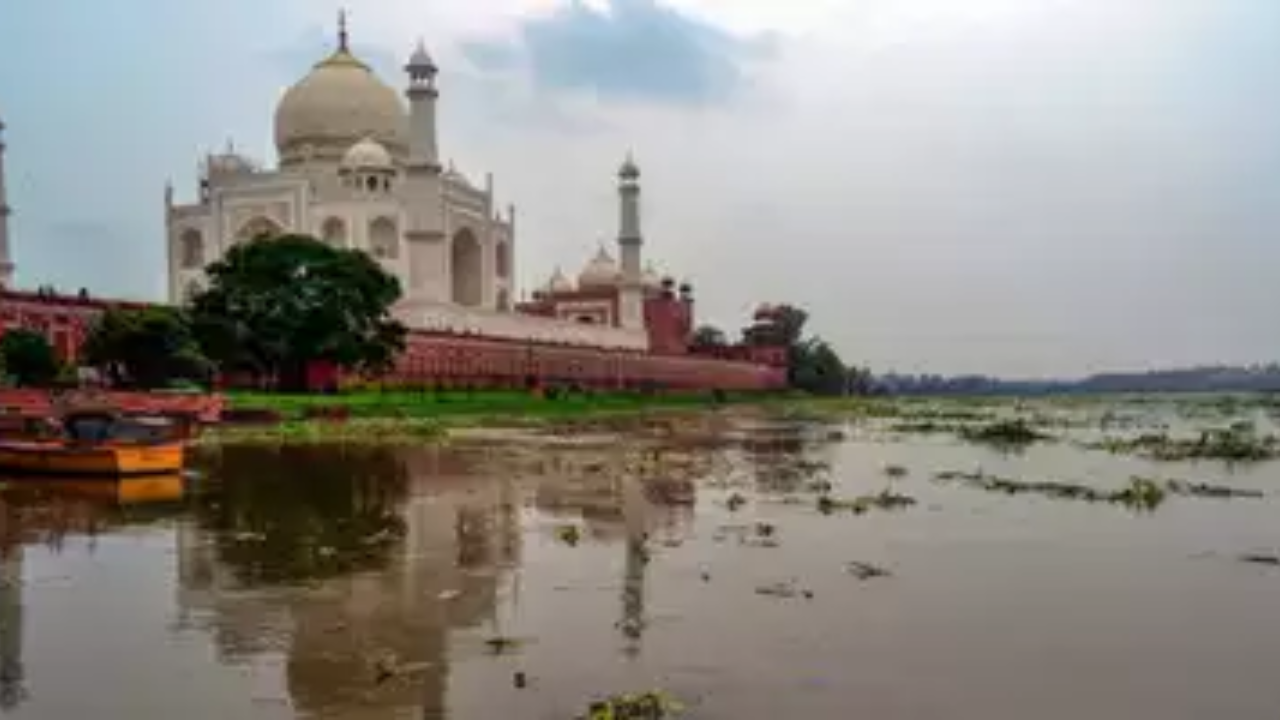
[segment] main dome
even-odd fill
[[[314,67],[310,73],[286,92],[277,107],[275,117],[275,138],[280,164],[285,166],[312,159],[340,161],[348,148],[365,138],[370,138],[383,146],[396,158],[403,158],[407,150],[409,132],[407,114],[396,91],[379,80],[370,68],[352,55],[343,42],[338,50]]]

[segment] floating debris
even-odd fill
[[[845,565],[846,572],[863,581],[876,578],[889,577],[893,574],[887,569],[868,563],[857,561],[850,561]]]
[[[793,580],[781,581],[765,585],[759,586],[755,589],[756,594],[761,595],[782,598],[791,598],[795,597],[798,591]]]
[[[500,636],[496,636],[485,639],[484,643],[491,653],[495,655],[502,655],[517,650],[525,644],[525,641],[515,638]]]
[[[1280,555],[1265,553],[1251,553],[1242,555],[1238,558],[1243,562],[1251,564],[1261,565],[1275,567],[1280,567]]]
[[[731,512],[735,512],[747,503],[747,499],[739,493],[735,492],[729,496],[726,502],[728,508]]]
[[[905,477],[909,474],[908,470],[904,466],[892,464],[888,464],[883,469],[885,475],[891,478],[900,478]]]
[[[527,688],[528,680],[525,672],[517,671],[513,675],[513,686],[519,689]]]

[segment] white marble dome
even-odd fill
[[[282,166],[310,158],[339,160],[348,148],[365,138],[371,138],[382,145],[394,157],[403,155],[407,150],[409,131],[407,113],[396,91],[381,81],[370,68],[342,47],[313,68],[311,72],[285,93],[277,108],[275,116],[275,141]]]
[[[343,157],[342,164],[344,169],[355,170],[394,170],[394,163],[392,157],[385,147],[371,137],[366,137],[349,148]]]
[[[620,276],[620,268],[613,258],[602,245],[595,256],[586,266],[579,275],[578,281],[579,287],[596,287],[616,285]]]
[[[561,293],[572,292],[574,289],[572,282],[565,276],[561,269],[557,267],[546,286],[546,291],[552,293]]]

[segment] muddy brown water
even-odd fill
[[[690,718],[749,720],[788,718],[1274,718],[1280,715],[1280,569],[1241,563],[1239,553],[1280,551],[1280,465],[1158,464],[1050,443],[1008,455],[941,437],[892,437],[857,432],[844,440],[822,429],[756,424],[725,429],[725,440],[648,456],[643,441],[625,436],[580,448],[476,441],[448,448],[226,448],[200,457],[200,474],[165,502],[122,504],[112,497],[11,481],[0,496],[0,714],[16,718],[574,718],[591,699],[617,692],[660,689],[681,699]],[[1028,496],[1005,496],[932,481],[933,472],[978,468],[1008,476],[1118,486],[1133,474],[1219,482],[1266,491],[1265,499],[1217,500],[1171,498],[1152,513]],[[887,488],[886,463],[908,469],[891,487],[919,501],[903,512],[820,515],[810,485],[826,478],[846,498]],[[664,492],[639,479],[691,480],[693,492]],[[853,561],[888,569],[890,576],[860,579],[846,568]],[[780,583],[797,591],[789,598],[756,591]],[[759,542],[757,522],[773,527],[773,542]],[[576,546],[559,529],[571,524],[580,530]],[[727,505],[733,493],[747,501],[734,512]]]

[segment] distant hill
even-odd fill
[[[1076,380],[1007,380],[983,376],[906,375],[891,373],[875,377],[873,384],[877,391],[902,395],[1030,395],[1053,394],[1132,393],[1280,392],[1280,364],[1246,366],[1211,366],[1130,373],[1111,373],[1099,374]]]

